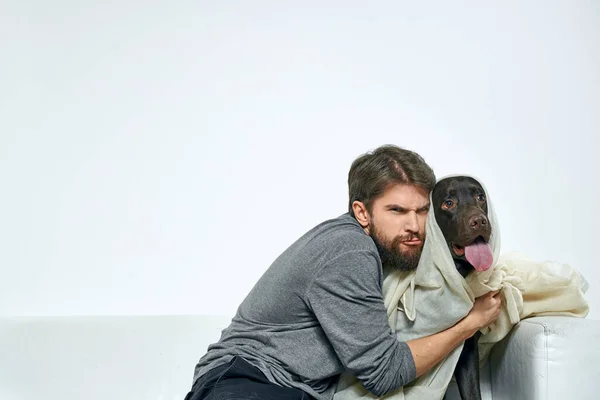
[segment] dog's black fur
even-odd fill
[[[462,176],[457,176],[443,179],[437,183],[432,192],[432,196],[435,218],[446,240],[458,271],[465,277],[474,271],[474,267],[469,263],[465,257],[464,247],[479,239],[489,243],[492,228],[488,219],[488,210],[486,194],[481,185],[473,178]],[[479,369],[479,363],[478,340],[480,336],[479,330],[475,335],[465,341],[464,345],[454,372],[460,394],[463,400],[481,399]]]

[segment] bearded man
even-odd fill
[[[433,367],[463,341],[495,320],[499,312],[499,302],[490,296],[477,299],[470,313],[453,327],[433,335],[405,342],[397,340],[389,325],[382,292],[382,283],[385,272],[393,268],[409,271],[417,267],[425,239],[425,224],[430,204],[429,195],[436,182],[434,172],[416,152],[386,144],[355,159],[348,174],[349,196],[348,212],[319,224],[304,234],[277,258],[258,281],[239,307],[229,326],[223,330],[219,341],[210,345],[195,367],[192,387],[185,400],[215,399],[332,399],[340,373],[348,371],[358,378],[366,389],[378,397],[407,384]]]

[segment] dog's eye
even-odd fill
[[[485,196],[483,194],[479,194],[477,197],[478,202],[479,201],[483,201],[485,200]]]
[[[445,200],[442,206],[443,208],[448,209],[453,207],[454,206],[454,202],[451,200]]]

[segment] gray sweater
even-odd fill
[[[414,361],[407,344],[396,339],[388,324],[382,293],[382,266],[375,244],[353,217],[346,213],[337,218],[323,222],[306,233],[281,254],[262,276],[241,304],[228,327],[222,331],[221,339],[210,346],[195,368],[194,381],[210,369],[227,362],[235,355],[240,356],[261,370],[269,380],[282,386],[299,388],[319,400],[332,399],[339,375],[346,370],[356,376],[369,391],[379,396],[411,382],[416,376]]]

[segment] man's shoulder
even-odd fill
[[[340,251],[357,251],[376,252],[376,248],[370,236],[366,234],[364,230],[354,217],[347,213],[337,217],[327,220],[316,226],[313,230],[314,237],[318,237],[320,242],[330,247],[336,248]]]
[[[348,213],[345,213],[337,217],[325,221],[315,227],[315,229],[325,235],[329,235],[333,237],[351,237],[357,240],[368,242],[370,239],[356,219]]]
[[[320,288],[333,286],[348,287],[355,285],[362,287],[370,287],[374,290],[381,286],[382,272],[380,257],[372,239],[364,230],[354,217],[348,214],[344,214],[338,217],[328,220],[317,226],[313,239],[304,250],[316,256],[312,260],[318,260],[313,264],[317,267],[312,271],[311,282]]]

